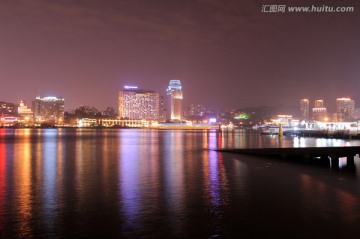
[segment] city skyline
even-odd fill
[[[227,109],[263,105],[277,105],[283,102],[296,102],[302,98],[323,98],[326,103],[337,97],[347,97],[359,102],[358,90],[360,85],[357,63],[360,59],[358,43],[360,39],[358,2],[335,0],[327,3],[332,6],[348,6],[356,8],[354,12],[342,13],[262,13],[263,5],[274,3],[267,1],[223,1],[209,0],[187,1],[109,1],[105,4],[98,1],[19,1],[1,1],[0,13],[1,41],[0,77],[1,81],[0,101],[19,102],[22,98],[28,101],[38,95],[61,95],[68,103],[66,109],[72,109],[85,104],[103,108],[116,105],[117,92],[125,84],[140,85],[165,95],[167,82],[172,79],[180,79],[184,86],[184,105],[199,102],[203,102],[216,108]],[[300,0],[295,2],[285,1],[285,5],[308,6],[308,1]]]

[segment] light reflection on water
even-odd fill
[[[349,140],[305,138],[292,137],[262,136],[243,131],[237,131],[233,134],[219,134],[214,131],[164,131],[134,129],[120,130],[58,129],[0,129],[0,237],[99,237],[103,236],[123,238],[197,238],[225,237],[232,235],[247,237],[271,234],[286,238],[300,232],[299,237],[309,236],[314,228],[313,223],[323,223],[328,230],[347,229],[346,238],[351,238],[352,234],[360,225],[359,183],[356,170],[350,174],[338,174],[323,168],[312,168],[286,162],[232,154],[221,153],[207,149],[226,148],[265,147],[314,147],[359,145],[359,141]],[[300,231],[294,226],[294,222],[309,226],[309,230]],[[319,228],[315,228],[328,235],[338,235]],[[280,234],[279,225],[289,228]],[[358,157],[355,161],[355,168],[359,167]],[[289,217],[290,210],[294,215]]]

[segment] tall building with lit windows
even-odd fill
[[[27,105],[25,105],[24,101],[21,100],[18,108],[18,114],[20,117],[20,119],[25,121],[26,122],[32,122],[33,120],[33,112],[30,108],[29,109]]]
[[[327,119],[327,110],[324,106],[324,101],[322,100],[315,100],[314,104],[314,108],[312,108],[312,119],[318,121],[326,121]]]
[[[354,119],[355,113],[355,101],[350,99],[351,98],[337,98],[336,101],[336,111],[337,121],[340,122],[348,121]]]
[[[64,99],[61,97],[45,97],[41,98],[39,95],[33,102],[33,105],[34,121],[40,123],[56,123],[58,124],[63,123],[64,117]]]
[[[324,106],[324,101],[322,100],[315,100],[314,104],[314,108],[323,108]]]
[[[118,114],[119,118],[135,119],[156,120],[160,118],[159,112],[160,104],[160,95],[152,91],[144,90],[140,89],[136,86],[124,86],[123,90],[118,92]]]
[[[300,102],[300,116],[301,120],[309,120],[310,113],[309,100],[307,99],[301,99]]]
[[[313,120],[317,121],[321,121],[322,122],[327,120],[327,109],[324,107],[319,107],[317,108],[313,108],[312,111],[312,116]]]
[[[182,86],[180,80],[170,80],[169,87],[168,85],[167,91],[167,95],[169,95],[170,99],[170,119],[173,120],[182,120],[183,116],[183,97]]]

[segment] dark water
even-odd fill
[[[0,237],[5,238],[340,238],[360,238],[360,203],[359,158],[355,158],[355,168],[346,171],[346,159],[340,160],[340,170],[332,170],[330,166],[295,163],[290,160],[279,160],[217,152],[209,149],[225,147],[288,147],[360,145],[359,141],[283,137],[280,141],[276,136],[262,136],[241,132],[220,135],[215,132],[195,131],[116,130],[59,129],[0,129]]]

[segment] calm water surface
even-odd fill
[[[358,238],[360,234],[360,200],[359,158],[355,157],[355,166],[350,169],[346,166],[346,158],[340,160],[340,169],[334,170],[330,166],[273,159],[216,152],[214,148],[341,146],[360,145],[360,141],[290,137],[262,136],[239,131],[234,134],[220,134],[204,131],[166,131],[131,129],[103,129],[0,129],[0,237],[5,238],[340,238]]]

